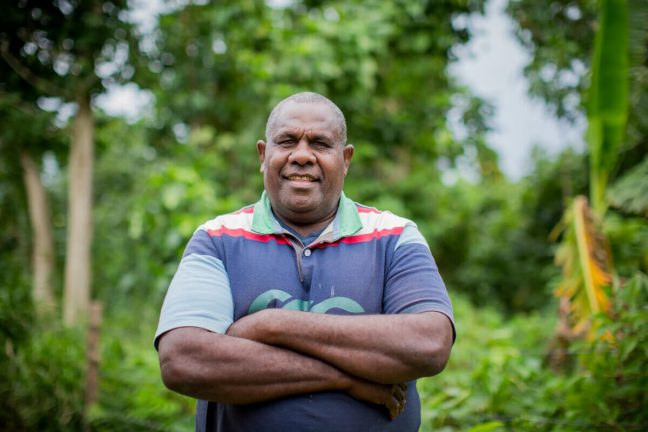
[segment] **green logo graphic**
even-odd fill
[[[350,313],[361,313],[365,310],[354,300],[347,297],[338,296],[329,298],[321,302],[316,304],[312,300],[290,299],[293,297],[288,293],[282,290],[273,289],[265,292],[258,296],[250,305],[247,313],[250,314],[266,308],[273,301],[284,302],[282,308],[291,310],[306,311],[316,313],[325,313],[331,309],[335,308],[343,310]]]

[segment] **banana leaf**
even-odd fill
[[[565,297],[569,300],[571,324],[574,334],[582,334],[589,328],[590,318],[595,314],[608,312],[610,305],[608,290],[612,282],[612,267],[608,244],[606,239],[599,229],[600,224],[598,218],[590,208],[584,196],[577,196],[569,207],[563,218],[562,225],[564,235],[555,257],[556,264],[563,268],[563,277],[555,293],[558,297]]]
[[[606,210],[605,192],[610,174],[616,165],[619,151],[622,145],[628,112],[629,64],[629,39],[628,6],[626,0],[600,0],[598,28],[596,34],[592,65],[592,79],[588,94],[588,103],[587,110],[588,126],[587,139],[590,152],[590,196],[594,211],[601,217]]]

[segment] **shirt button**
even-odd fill
[[[309,249],[305,249],[304,254],[307,258],[308,257],[311,255],[311,250]]]

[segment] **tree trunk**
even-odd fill
[[[102,315],[102,304],[98,302],[92,302],[90,306],[89,328],[86,339],[86,365],[85,388],[84,417],[84,430],[88,431],[91,430],[89,422],[89,415],[91,408],[98,400],[100,375],[100,342]]]
[[[68,193],[68,220],[67,253],[65,271],[64,323],[69,326],[76,324],[87,316],[90,297],[91,263],[92,221],[92,198],[94,151],[94,127],[89,95],[85,94],[79,100],[79,109],[74,121],[72,141],[69,164]]]
[[[52,275],[54,267],[54,249],[49,206],[46,191],[41,179],[38,166],[27,152],[23,150],[20,154],[20,161],[23,171],[23,179],[27,196],[29,216],[33,232],[32,253],[32,264],[33,278],[32,297],[38,309],[48,311],[53,310],[54,300],[52,285]]]

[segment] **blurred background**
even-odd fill
[[[648,221],[648,4],[643,0],[450,0],[344,1],[338,0],[144,1],[16,0],[0,13],[0,407],[0,430],[57,431],[193,431],[194,401],[164,389],[152,340],[164,294],[190,236],[200,223],[258,200],[263,187],[254,142],[263,137],[266,115],[279,100],[295,92],[309,90],[324,94],[342,107],[356,152],[344,190],[351,199],[414,219],[427,239],[455,305],[458,336],[449,365],[441,375],[421,380],[422,431],[595,430],[648,430]]]

